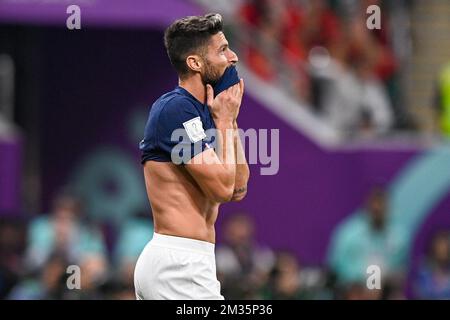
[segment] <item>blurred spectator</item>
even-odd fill
[[[129,217],[126,222],[122,225],[118,231],[119,235],[115,245],[113,255],[115,264],[119,269],[126,268],[131,265],[134,269],[134,265],[145,246],[151,239],[154,231],[151,216],[149,213],[139,213],[139,214]]]
[[[382,299],[383,291],[375,289],[371,290],[367,288],[366,283],[361,281],[362,282],[353,282],[346,285],[341,289],[341,293],[337,295],[337,299],[350,300],[378,300]]]
[[[59,253],[55,252],[49,257],[45,265],[43,265],[39,272],[35,272],[34,275],[31,274],[23,278],[12,290],[7,299],[16,300],[46,300],[63,299],[64,295],[63,293],[66,288],[66,269],[69,263],[65,257]]]
[[[442,69],[439,75],[438,79],[436,99],[437,120],[440,128],[441,133],[445,138],[450,138],[450,63],[447,63]]]
[[[252,71],[261,78],[282,87],[286,92],[305,105],[313,104],[316,111],[331,126],[344,136],[353,137],[373,138],[385,134],[395,126],[396,117],[390,89],[397,69],[397,61],[392,49],[388,16],[383,16],[383,28],[379,30],[368,30],[365,21],[367,17],[366,8],[371,4],[382,5],[381,1],[375,0],[336,2],[337,12],[329,4],[327,0],[304,1],[300,2],[288,0],[275,1],[271,0],[249,0],[242,4],[239,15],[242,22],[240,32],[243,59]],[[322,60],[318,63],[317,52],[323,53]],[[341,15],[336,14],[340,9]]]
[[[240,17],[247,30],[247,36],[244,43],[244,47],[241,50],[248,65],[259,77],[267,81],[271,81],[275,80],[277,72],[273,57],[277,56],[278,50],[278,40],[282,27],[282,22],[280,10],[280,6],[273,7],[274,4],[269,0],[263,0],[261,1],[250,1],[244,4],[240,10]]]
[[[136,300],[135,291],[133,282],[129,283],[125,283],[120,280],[111,279],[103,285],[100,289],[103,294],[103,298],[109,300]]]
[[[308,273],[301,268],[295,255],[289,251],[284,250],[277,252],[275,265],[271,271],[267,284],[263,291],[263,295],[264,299],[277,300],[302,300],[321,299],[326,297],[321,294],[323,283],[321,283],[317,276],[317,272],[314,276],[313,284],[309,283],[308,278],[313,278]]]
[[[356,38],[361,47],[365,47],[364,43],[371,42],[367,29],[358,23],[353,25],[352,36],[345,35],[340,38],[339,44],[331,48],[330,57],[326,56],[327,52],[324,48],[313,50],[310,59],[312,76],[320,87],[318,103],[320,114],[329,125],[348,137],[360,136],[367,137],[375,137],[386,133],[391,129],[394,120],[391,102],[383,83],[379,79],[374,72],[375,56],[369,51],[358,51],[353,48]],[[313,55],[317,52],[321,53],[325,63],[315,62],[319,59]]]
[[[79,264],[86,255],[100,255],[105,261],[107,256],[106,248],[102,234],[96,226],[87,224],[81,217],[82,209],[80,201],[75,197],[69,194],[61,194],[55,198],[52,209],[52,211],[49,215],[39,216],[33,219],[30,223],[28,233],[28,244],[25,263],[25,266],[28,271],[34,271],[41,268],[46,262],[53,252],[60,252],[67,257],[68,261],[75,264]]]
[[[384,11],[383,1],[377,0],[362,0],[356,5],[354,14],[350,16],[347,22],[347,32],[351,39],[351,56],[359,55],[370,56],[373,63],[370,69],[378,79],[384,81],[388,81],[394,74],[397,71],[398,63],[392,48],[392,44],[389,11],[386,7]],[[383,12],[381,16],[381,28],[370,30],[366,27],[366,20],[368,16],[366,12],[367,8],[372,5],[376,5],[380,7]]]
[[[67,268],[71,263],[62,252],[53,252],[40,270],[26,276],[17,286],[13,288],[8,298],[15,300],[96,300],[104,298],[99,288],[104,282],[106,278],[108,267],[106,260],[102,256],[94,255],[84,256],[82,261],[80,261],[80,288],[73,288],[69,289],[67,284],[68,278],[71,274],[67,273]]]
[[[381,284],[384,298],[398,298],[402,296],[400,291],[403,285],[407,256],[407,239],[405,233],[399,228],[392,227],[389,223],[389,210],[386,193],[383,189],[376,187],[372,191],[368,199],[367,205],[365,210],[352,216],[337,227],[332,236],[328,254],[328,267],[335,274],[338,287],[345,288],[348,294],[357,296],[364,293],[359,293],[357,284],[353,289],[351,285],[361,283],[365,285],[368,276],[366,272],[369,265],[377,265],[381,271]]]
[[[361,101],[363,106],[363,135],[375,136],[383,134],[395,126],[399,126],[401,121],[406,122],[406,117],[402,106],[400,106],[401,95],[398,91],[400,59],[404,58],[406,46],[403,37],[395,37],[395,30],[391,27],[398,18],[398,14],[403,5],[398,0],[396,5],[380,0],[364,0],[362,1],[337,1],[345,23],[345,32],[349,40],[348,54],[349,67],[354,70],[359,81],[363,84]],[[380,17],[382,28],[370,30],[366,27],[367,8],[372,5],[378,5],[383,13]],[[403,49],[395,53],[394,49],[395,41],[403,43]],[[364,124],[371,122],[373,130],[369,132]]]
[[[426,259],[420,267],[414,280],[415,297],[422,299],[450,299],[450,239],[448,231],[441,231],[434,234],[430,245],[426,254]]]
[[[272,269],[268,283],[269,283],[269,289],[267,293],[267,299],[284,300],[290,300],[306,298],[302,294],[300,283],[300,270],[298,262],[295,256],[287,252],[278,252],[274,268]]]
[[[150,213],[143,212],[128,218],[126,222],[121,227],[119,231],[119,236],[116,242],[113,253],[113,257],[115,264],[115,271],[105,288],[108,292],[111,298],[130,299],[135,299],[134,284],[134,271],[135,265],[139,256],[146,245],[151,240],[154,230]]]
[[[15,78],[15,68],[14,61],[10,55],[0,52],[0,139],[8,137],[13,134],[15,130],[13,122],[14,92]]]
[[[23,275],[21,266],[22,258],[25,249],[26,241],[26,234],[23,221],[13,218],[2,218],[0,221],[0,299],[4,299],[6,296]]]
[[[82,256],[83,257],[79,263],[80,271],[80,289],[67,290],[64,299],[71,300],[96,300],[105,299],[104,294],[101,290],[102,285],[106,283],[109,271],[110,271],[108,263],[104,256],[100,255],[97,253],[93,253]]]
[[[371,66],[369,61],[363,60],[356,65],[356,73],[357,73],[360,85],[361,94],[359,102],[361,106],[360,116],[355,133],[368,138],[376,137],[386,134],[392,128],[394,119],[393,117],[392,108],[388,95],[383,85],[370,71]]]
[[[303,34],[302,39],[305,45],[308,50],[316,46],[321,46],[329,48],[337,43],[342,37],[342,24],[338,17],[330,7],[327,0],[308,0],[306,7],[306,14],[305,16],[306,20],[303,25],[302,32]]]
[[[249,216],[239,213],[228,217],[224,227],[224,243],[217,246],[216,253],[217,268],[218,278],[222,286],[222,293],[226,299],[252,299],[259,298],[260,291],[268,279],[269,273],[274,263],[274,254],[270,249],[262,247],[256,244],[254,238],[254,225]]]

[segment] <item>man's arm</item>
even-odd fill
[[[232,200],[235,181],[236,169],[234,143],[234,137],[232,134],[232,123],[223,122],[216,124],[217,134],[217,153],[212,149],[208,149],[199,154],[194,157],[187,163],[186,168],[208,198],[219,203],[227,202]]]
[[[229,201],[233,199],[235,189],[236,169],[235,134],[234,122],[236,118],[241,101],[243,92],[243,80],[241,82],[218,95],[216,99],[213,98],[213,91],[211,86],[207,86],[207,101],[211,111],[216,127],[217,153],[212,149],[206,150],[192,158],[186,165],[187,170],[193,177],[207,197],[214,201],[221,203]]]
[[[243,148],[239,134],[239,128],[235,120],[233,125],[235,133],[234,137],[236,160],[236,170],[234,188],[233,195],[230,201],[240,201],[246,196],[247,192],[247,185],[249,178],[250,173],[248,164],[245,155],[245,151]]]

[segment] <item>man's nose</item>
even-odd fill
[[[238,57],[234,51],[230,50],[231,51],[231,55],[229,59],[229,60],[232,64],[236,64],[238,61],[239,60]]]

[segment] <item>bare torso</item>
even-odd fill
[[[195,239],[215,243],[215,233],[214,224],[217,219],[219,204],[208,199],[183,165],[176,165],[170,162],[163,162],[147,161],[144,166],[144,173],[147,192],[152,207],[155,232],[162,234]]]

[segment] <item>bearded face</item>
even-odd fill
[[[204,85],[209,84],[214,87],[216,85],[226,69],[215,66],[206,58],[203,60],[205,61],[204,70],[201,75],[202,81]]]

